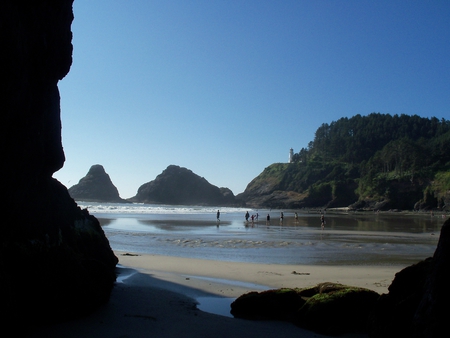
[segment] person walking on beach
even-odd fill
[[[322,231],[324,229],[325,221],[324,215],[322,213],[321,218],[321,225]]]
[[[282,211],[280,214],[280,224],[284,223],[283,222],[284,217],[284,213]]]
[[[246,222],[248,222],[248,220],[250,216],[248,212],[248,210],[245,215]]]
[[[267,214],[266,221],[266,225],[270,225],[270,214]]]
[[[217,222],[220,222],[220,212],[221,211],[217,210],[217,215],[216,213],[217,218]]]
[[[294,214],[295,222],[298,222],[298,215],[296,211]]]

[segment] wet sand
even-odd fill
[[[212,260],[255,263],[315,265],[408,265],[413,264],[432,255],[436,247],[442,222],[441,218],[424,215],[403,216],[396,214],[383,214],[345,215],[327,214],[325,229],[321,230],[319,217],[315,214],[300,214],[297,223],[292,215],[287,211],[282,225],[274,215],[272,224],[268,227],[262,219],[255,223],[245,222],[241,213],[224,213],[219,224],[213,214],[119,214],[103,215],[99,218],[113,250],[135,252],[165,256],[187,257],[196,259],[207,258]]]
[[[327,281],[365,287],[381,293],[385,293],[394,276],[403,266],[331,266],[262,264],[232,262],[116,252],[120,263],[118,280],[108,303],[89,317],[67,322],[37,330],[28,337],[195,337],[321,337],[326,337],[286,323],[273,321],[251,321],[232,318],[198,310],[198,299],[217,299],[234,298],[248,291],[285,287],[304,287]],[[360,334],[346,337],[367,337]]]

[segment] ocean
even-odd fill
[[[78,205],[98,218],[113,250],[135,253],[164,255],[238,262],[248,262],[276,264],[361,265],[410,265],[433,255],[439,238],[440,229],[445,219],[440,215],[433,216],[429,214],[419,213],[325,212],[325,228],[321,230],[320,210],[284,210],[284,221],[280,222],[280,210],[254,209],[223,207],[180,206],[141,204],[95,203],[78,201]],[[259,215],[258,219],[246,221],[244,217],[247,211],[252,215]],[[220,210],[220,222],[216,218],[217,210]],[[265,222],[268,213],[271,218],[270,223]],[[294,212],[298,212],[298,221],[294,216]]]

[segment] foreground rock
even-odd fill
[[[423,296],[426,278],[431,270],[432,258],[423,261],[408,267],[398,272],[388,289],[389,293],[381,296],[376,305],[371,316],[371,328],[370,337],[411,337],[413,333],[413,321],[414,315]]]
[[[450,315],[449,305],[450,297],[448,290],[450,283],[450,220],[447,220],[442,227],[439,242],[433,257],[408,267],[397,273],[392,283],[389,287],[389,293],[381,296],[375,307],[372,317],[370,337],[415,337],[432,338],[443,337],[443,332],[447,332],[447,321]]]
[[[369,315],[380,294],[371,290],[333,283],[322,283],[314,287],[302,289],[283,289],[260,292],[251,292],[240,297],[231,304],[231,312],[235,317],[251,319],[283,320],[292,322],[304,328],[325,334],[335,335],[350,332],[367,332]]]
[[[450,275],[449,271],[450,265],[450,218],[444,224],[441,230],[440,238],[435,252],[433,256],[431,268],[426,278],[424,292],[414,315],[413,324],[414,322],[414,337],[440,337],[442,333],[448,331],[448,319],[450,316],[450,294],[448,287],[450,284]]]
[[[3,329],[12,336],[22,336],[25,330],[33,324],[52,321],[87,312],[107,300],[115,279],[115,266],[117,261],[97,220],[86,211],[80,209],[70,196],[66,188],[51,176],[62,167],[65,159],[61,141],[60,102],[57,84],[68,72],[72,62],[71,25],[73,17],[71,0],[49,1],[27,1],[5,0],[0,3],[0,40],[3,46],[0,62],[2,78],[2,97],[0,101],[1,125],[1,142],[2,174],[0,178],[0,189],[2,193],[2,215],[0,245],[0,296],[2,300],[0,318]]]
[[[112,182],[109,176],[105,171],[102,165],[92,165],[86,176],[80,179],[79,183],[69,188],[69,193],[74,200],[83,201],[108,202],[122,203],[127,201],[121,198],[117,189]]]
[[[174,165],[170,165],[159,175],[152,181],[144,184],[139,188],[136,196],[129,200],[133,202],[180,205],[209,205],[218,206],[231,205],[235,203],[235,199],[233,193],[228,188],[219,188],[211,184],[204,178],[197,175],[190,170]]]

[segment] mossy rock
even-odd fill
[[[321,333],[334,335],[349,332],[367,332],[368,317],[380,295],[374,291],[368,289],[332,283],[323,283],[313,288],[303,290],[303,296],[307,295],[309,297],[301,309],[297,312],[295,321],[297,325]]]
[[[305,301],[299,293],[300,289],[294,289],[284,288],[282,289],[271,290],[260,292],[251,292],[243,295],[236,299],[231,305],[231,313],[234,317],[248,319],[271,320],[278,320],[293,321],[295,314],[305,303]]]
[[[257,292],[251,292],[238,297],[231,305],[231,313],[234,317],[257,320],[280,320],[292,322],[301,327],[324,334],[334,335],[349,332],[367,332],[368,317],[379,297],[378,293],[368,289],[344,285],[336,283],[323,283],[307,288],[286,288]]]

